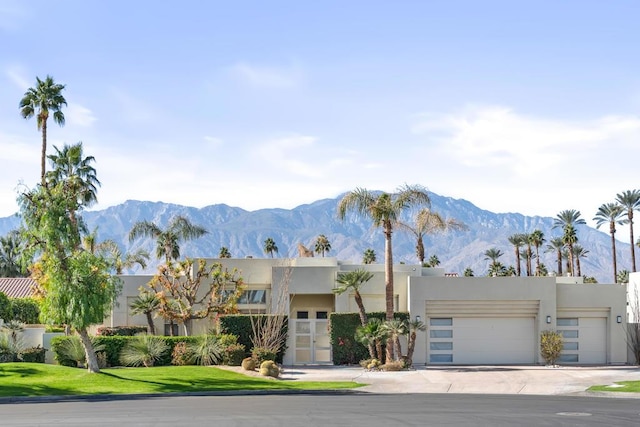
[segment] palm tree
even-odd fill
[[[516,272],[517,276],[521,276],[521,268],[520,249],[525,243],[525,234],[521,233],[517,233],[508,237],[508,241],[514,246],[516,262]]]
[[[427,208],[419,211],[415,218],[415,225],[413,226],[403,222],[398,222],[398,226],[414,234],[416,238],[416,255],[421,265],[424,265],[425,253],[423,239],[425,235],[432,234],[438,232],[445,232],[449,230],[466,230],[468,227],[463,223],[454,219],[449,218],[445,219],[439,214]]]
[[[159,259],[164,256],[167,264],[172,260],[177,260],[180,256],[180,242],[183,241],[195,239],[208,233],[203,227],[192,224],[185,216],[177,216],[171,219],[166,229],[161,229],[158,225],[146,220],[137,222],[129,232],[129,240],[133,241],[139,237],[149,237],[156,240],[156,257]]]
[[[375,251],[371,248],[369,248],[364,251],[363,256],[363,261],[362,259],[363,264],[371,264],[376,262],[376,256]]]
[[[155,327],[152,314],[159,309],[161,303],[159,298],[154,293],[146,291],[144,291],[134,299],[130,305],[131,313],[135,315],[138,314],[144,314],[147,320],[150,334],[155,335]]]
[[[436,267],[441,264],[441,263],[438,257],[435,254],[430,257],[428,262],[426,265],[429,267]]]
[[[278,253],[278,248],[273,238],[269,237],[264,241],[263,245],[263,249],[266,254],[270,255],[271,258],[274,258],[274,253]]]
[[[626,214],[630,232],[632,272],[636,272],[636,268],[635,251],[633,243],[634,242],[633,219],[633,211],[640,209],[640,190],[628,190],[616,195],[616,202],[624,209],[626,209]]]
[[[12,230],[7,235],[0,237],[0,277],[26,277],[28,273],[23,263],[22,257],[25,252],[25,242],[22,237],[21,233],[17,230]]]
[[[585,258],[589,252],[588,250],[584,249],[581,245],[575,244],[573,247],[573,257],[575,258],[578,277],[582,277],[581,270],[580,258]]]
[[[621,225],[625,224],[629,220],[622,218],[624,212],[624,208],[618,204],[612,203],[605,203],[600,206],[594,218],[593,219],[596,223],[597,228],[606,223],[609,223],[609,231],[611,238],[613,269],[614,283],[617,283],[617,267],[616,244],[615,236],[616,230],[616,224]]]
[[[535,275],[540,277],[540,265],[539,248],[544,244],[545,240],[544,235],[542,231],[536,228],[529,236],[529,240],[535,248],[536,267],[536,271]]]
[[[21,116],[26,119],[31,119],[35,114],[37,122],[37,129],[42,131],[41,166],[41,184],[45,186],[45,168],[47,141],[47,122],[50,113],[53,113],[53,121],[63,127],[65,123],[65,117],[60,109],[68,104],[62,94],[65,85],[55,83],[52,77],[48,75],[42,80],[36,76],[36,86],[28,89],[21,100],[19,106]]]
[[[123,254],[118,245],[115,241],[109,239],[96,245],[96,250],[106,255],[106,257],[112,264],[117,275],[122,275],[124,271],[132,268],[137,264],[143,269],[145,269],[150,258],[149,253],[145,250],[140,248],[134,252],[130,252],[123,256]]]
[[[365,326],[368,322],[368,320],[360,291],[361,286],[368,282],[373,277],[373,273],[367,271],[363,269],[358,269],[351,271],[338,274],[336,282],[339,286],[333,289],[334,294],[340,295],[348,291],[353,291],[355,300],[359,310],[359,314],[362,326]]]
[[[484,252],[485,260],[491,260],[491,267],[495,266],[495,265],[499,264],[498,259],[500,257],[504,255],[502,251],[500,249],[493,247],[495,248],[491,248]]]
[[[220,249],[218,257],[222,259],[225,258],[231,258],[231,254],[228,248],[224,246],[220,248]]]
[[[415,347],[416,340],[418,331],[425,331],[427,327],[425,323],[420,320],[415,320],[407,322],[409,336],[408,339],[408,347],[406,361],[406,367],[411,369],[412,363],[412,359]]]
[[[563,232],[563,243],[567,246],[569,254],[570,273],[574,276],[573,245],[578,241],[576,229],[576,225],[586,224],[585,220],[581,218],[581,213],[577,210],[569,209],[571,210],[564,210],[559,213],[554,220],[553,228],[562,228]]]
[[[405,336],[408,332],[407,324],[403,321],[398,319],[394,319],[389,321],[385,321],[382,326],[382,327],[387,333],[389,337],[395,348],[396,360],[400,360],[402,357],[401,345],[400,340],[400,336]],[[387,360],[387,363],[391,362],[391,360]]]
[[[466,277],[474,277],[474,273],[472,268],[468,267],[466,267],[463,273],[463,276]]]
[[[369,348],[370,344],[376,350],[377,359],[381,361],[383,357],[383,347],[387,341],[388,336],[387,333],[382,326],[382,320],[375,318],[369,320],[365,326],[359,326],[356,330],[355,339]],[[387,361],[391,361],[393,359],[387,359]],[[372,358],[376,358],[374,354]]]
[[[325,235],[322,234],[317,237],[315,244],[315,252],[322,255],[322,257],[324,257],[326,252],[329,252],[331,249],[331,245],[328,239]]]
[[[71,193],[76,195],[78,204],[88,207],[97,202],[97,189],[100,185],[95,169],[91,164],[95,162],[95,158],[92,156],[83,157],[83,152],[82,141],[72,145],[65,144],[61,150],[54,146],[55,153],[48,156],[53,170],[46,173],[46,181],[55,186],[59,183],[64,183],[65,188]]]
[[[399,221],[402,212],[414,206],[428,205],[430,201],[426,189],[420,186],[412,186],[406,185],[399,188],[396,193],[375,193],[362,188],[358,188],[346,194],[340,201],[338,205],[338,216],[341,220],[345,219],[348,212],[353,211],[362,216],[369,218],[372,222],[374,227],[381,227],[385,238],[385,286],[386,320],[392,320],[394,316],[394,293],[393,270],[392,237],[393,228]],[[387,344],[387,360],[393,360],[393,344]]]
[[[629,271],[625,269],[624,269],[620,271],[619,270],[617,277],[617,283],[621,283],[625,284],[626,282],[628,285],[629,281]]]
[[[563,273],[562,261],[563,259],[563,250],[565,247],[562,237],[555,237],[550,240],[546,248],[545,252],[556,252],[557,258],[557,273],[560,277]]]

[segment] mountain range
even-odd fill
[[[384,238],[380,229],[373,228],[370,221],[350,212],[344,221],[339,220],[336,214],[340,196],[334,199],[324,199],[290,209],[264,209],[252,211],[220,204],[197,208],[167,203],[131,200],[102,210],[82,212],[90,231],[97,228],[98,240],[114,239],[125,252],[142,247],[154,254],[155,246],[152,240],[143,238],[129,243],[128,234],[134,223],[143,220],[151,221],[163,228],[174,215],[183,215],[209,231],[204,237],[181,244],[181,255],[192,257],[217,257],[221,246],[227,247],[233,257],[265,257],[263,242],[270,237],[274,239],[279,250],[276,256],[298,256],[298,243],[312,250],[317,236],[323,234],[328,238],[332,249],[326,254],[342,261],[361,262],[364,249],[373,248],[380,264],[384,260]],[[494,213],[477,207],[468,201],[438,195],[430,192],[432,210],[447,218],[453,218],[467,225],[468,230],[424,236],[426,259],[436,254],[446,272],[462,274],[466,268],[471,268],[477,276],[487,274],[489,262],[484,255],[485,250],[496,247],[505,254],[499,259],[506,266],[515,265],[514,247],[508,243],[508,237],[515,233],[529,233],[536,229],[542,230],[547,241],[561,234],[561,230],[553,228],[553,217],[527,216],[516,213]],[[581,260],[582,274],[595,277],[599,283],[613,283],[610,238],[608,234],[585,225],[577,226],[579,242],[589,253]],[[396,228],[393,235],[394,262],[418,263],[415,253],[415,237],[411,233]],[[630,269],[629,244],[617,241],[618,270]],[[0,236],[18,227],[20,223],[19,216],[0,218]],[[542,252],[546,245],[541,248],[541,260],[551,272],[556,270],[555,252]],[[153,273],[157,264],[153,258],[145,273]],[[411,214],[407,213],[403,220],[411,224]],[[618,231],[623,233],[626,227],[621,226]]]

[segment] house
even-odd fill
[[[35,295],[36,283],[32,278],[0,278],[0,291],[10,298],[19,298],[32,297]]]
[[[626,323],[626,286],[609,284],[583,284],[580,278],[562,277],[457,277],[445,274],[443,269],[401,264],[394,266],[395,311],[408,312],[412,319],[419,318],[427,324],[427,331],[418,335],[413,359],[415,364],[543,364],[539,354],[539,335],[544,330],[558,330],[564,335],[565,345],[560,361],[564,364],[627,364]],[[361,288],[366,311],[384,311],[384,266],[380,264],[359,265],[340,262],[335,258],[302,258],[285,259],[207,259],[207,262],[221,262],[225,268],[237,268],[246,285],[246,291],[239,305],[240,311],[246,313],[288,313],[290,321],[288,342],[284,361],[286,365],[332,363],[329,335],[329,315],[333,312],[357,312],[353,294],[333,295],[337,273],[363,268],[373,273],[373,278]],[[132,316],[128,307],[152,276],[121,276],[125,285],[118,304],[104,324],[111,326],[143,325],[147,322],[143,315]],[[202,333],[214,325],[208,319],[194,325],[194,333]],[[156,330],[168,332],[168,325],[163,325],[162,319],[156,319]]]

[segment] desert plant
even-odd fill
[[[554,365],[559,357],[563,347],[563,336],[557,332],[552,330],[542,331],[540,338],[540,352],[542,357],[547,365]]]
[[[0,363],[11,362],[16,361],[17,357],[17,353],[14,350],[11,344],[11,341],[9,337],[6,333],[0,333]]]
[[[191,361],[195,364],[206,366],[218,364],[222,357],[225,348],[217,337],[212,335],[203,335],[194,343],[189,343],[187,347],[191,357]]]
[[[172,362],[171,360],[172,365],[182,366],[190,364],[190,359],[191,359],[189,350],[187,346],[186,342],[178,342],[174,347],[172,351]]]
[[[384,364],[384,365],[379,366],[379,369],[383,371],[400,371],[404,369],[405,369],[405,362],[402,360],[398,360],[390,362]]]
[[[242,361],[241,365],[244,370],[250,371],[254,371],[256,366],[255,360],[251,357],[247,357],[242,360]]]
[[[140,335],[129,341],[123,348],[120,354],[120,360],[123,365],[130,366],[141,366],[150,367],[162,357],[163,353],[168,350],[168,346],[166,342],[160,338],[149,335]]]
[[[259,371],[261,375],[276,378],[278,378],[280,374],[280,369],[276,363],[274,361],[270,360],[265,360],[267,361],[262,362],[260,366],[260,370]]]
[[[57,359],[59,363],[63,363],[61,359],[66,360],[74,361],[77,367],[83,367],[86,362],[86,355],[85,350],[78,336],[71,336],[65,340],[61,342],[57,352]],[[102,349],[94,349],[98,351]]]
[[[4,323],[0,329],[7,335],[9,341],[9,345],[12,353],[14,353],[17,359],[18,356],[25,347],[24,342],[22,335],[25,325],[19,321],[11,320],[10,322]]]
[[[46,349],[45,349],[38,345],[37,347],[33,347],[22,350],[20,354],[20,358],[23,362],[40,363],[45,363],[45,359]]]
[[[240,344],[232,344],[227,346],[224,350],[223,359],[223,364],[231,366],[240,366],[244,357],[245,357],[246,349],[244,345]]]
[[[265,361],[269,360],[274,361],[276,360],[276,353],[268,348],[260,347],[254,347],[252,350],[252,357],[258,365]]]

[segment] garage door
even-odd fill
[[[536,345],[535,322],[533,317],[520,318],[462,317],[450,318],[429,318],[429,331],[428,360],[432,363],[467,364],[534,364]]]
[[[564,347],[559,360],[560,363],[601,364],[606,364],[606,329],[607,319],[603,317],[559,317],[557,320],[557,330],[563,335],[564,341]]]

